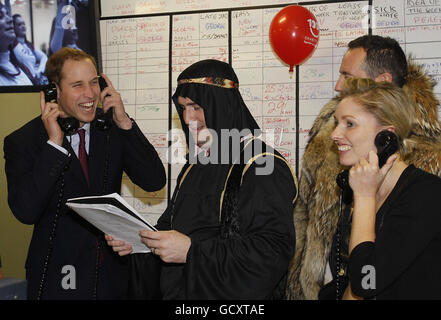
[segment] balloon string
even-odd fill
[[[289,73],[290,79],[293,79],[293,67],[294,66],[290,65]]]

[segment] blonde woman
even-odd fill
[[[340,226],[336,235],[329,261],[330,268],[334,279],[332,289],[328,285],[326,293],[333,291],[334,297],[346,299],[357,298],[398,299],[441,299],[441,178],[407,164],[404,160],[412,142],[408,139],[414,125],[414,109],[403,90],[391,83],[377,83],[368,79],[354,79],[347,79],[335,113],[335,128],[331,136],[338,150],[340,164],[349,167],[349,184],[353,191],[353,201],[342,216]],[[389,157],[385,165],[379,169],[377,151],[374,142],[376,135],[383,130],[393,132],[398,136],[399,148],[397,153]]]

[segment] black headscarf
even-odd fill
[[[210,59],[197,62],[185,69],[179,76],[177,89],[172,98],[180,118],[182,127],[185,133],[188,146],[189,145],[189,130],[183,119],[183,110],[180,108],[177,100],[179,96],[190,98],[194,102],[203,108],[206,125],[209,129],[215,130],[219,138],[220,144],[221,129],[236,129],[246,135],[246,132],[256,135],[260,134],[260,129],[258,125],[245,104],[238,88],[239,81],[232,67],[224,62]],[[202,82],[204,83],[195,83],[195,81]]]

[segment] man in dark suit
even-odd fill
[[[123,170],[136,185],[147,191],[157,191],[165,185],[165,170],[155,150],[142,133],[134,121],[126,114],[121,97],[104,74],[107,87],[101,92],[94,58],[80,50],[63,48],[49,58],[46,71],[49,81],[55,83],[57,90],[57,102],[46,102],[44,92],[40,93],[41,116],[32,120],[5,138],[4,144],[5,166],[8,185],[8,203],[15,217],[23,223],[35,225],[26,263],[26,275],[28,282],[28,299],[119,299],[125,297],[128,275],[127,258],[116,255],[103,241],[102,233],[65,206],[66,199],[90,195],[101,195],[120,191]],[[98,103],[101,99],[104,113],[113,107],[113,122],[109,130],[100,130],[94,120]],[[85,130],[84,139],[77,133],[69,135],[62,132],[57,117],[73,117],[79,121],[79,127]],[[87,168],[83,169],[79,159],[85,156],[84,149],[87,154]]]

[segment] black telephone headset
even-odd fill
[[[374,143],[377,149],[377,153],[379,160],[379,167],[381,168],[386,162],[389,157],[398,151],[399,145],[399,141],[398,136],[394,133],[387,130],[383,130],[378,133],[375,138]],[[344,170],[337,175],[336,181],[338,185],[342,190],[342,195],[344,203],[348,204],[352,202],[352,190],[349,184],[349,170]]]
[[[110,129],[112,125],[113,112],[113,108],[110,108],[105,114],[101,108],[97,108],[96,113],[95,119],[97,128],[103,131],[106,131]],[[77,132],[79,127],[79,123],[78,119],[71,117],[64,118],[58,117],[57,121],[61,128],[63,132],[67,135],[71,135]],[[55,83],[51,83],[42,88],[44,93],[46,102],[57,101],[57,89]],[[105,81],[102,77],[98,77],[101,91],[108,86]]]

